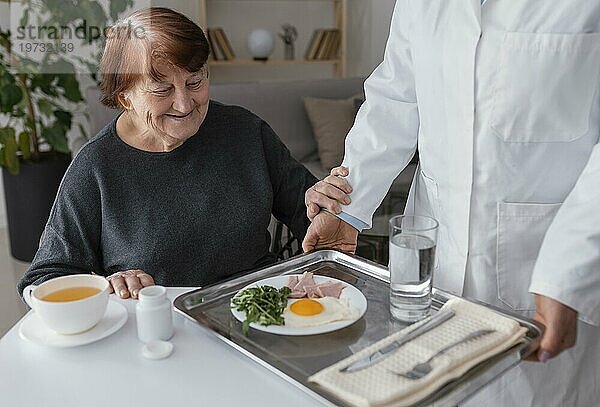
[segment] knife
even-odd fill
[[[447,321],[452,318],[456,313],[452,310],[447,310],[438,313],[429,319],[429,320],[419,327],[381,349],[342,368],[339,371],[343,373],[352,373],[371,366],[381,361],[391,355],[393,352],[406,343],[414,339]]]

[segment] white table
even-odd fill
[[[154,361],[143,358],[137,335],[135,317],[135,300],[121,300],[111,294],[111,299],[122,303],[129,309],[128,321],[118,332],[98,342],[73,348],[57,348],[43,347],[21,339],[18,332],[19,322],[0,340],[0,407],[92,406],[124,406],[161,407],[194,406],[300,406],[305,407],[321,405],[318,401],[263,367],[242,355],[204,328],[175,314],[175,334],[171,341],[174,345],[174,353],[166,359]],[[190,289],[169,288],[168,294],[171,299]]]

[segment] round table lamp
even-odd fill
[[[247,43],[248,49],[254,60],[266,61],[272,52],[274,48],[274,35],[269,31],[265,29],[260,28],[258,29],[252,30],[248,36]]]

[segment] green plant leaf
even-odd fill
[[[0,127],[0,144],[5,145],[9,142],[10,139],[15,139],[15,129],[11,127]]]
[[[107,17],[102,6],[96,1],[83,0],[79,0],[78,3],[78,10],[77,8],[78,15],[86,21],[89,29],[89,27],[96,27],[102,29],[106,23]],[[86,35],[85,42],[91,42],[96,41],[100,38],[92,38],[88,35]]]
[[[20,23],[19,23],[21,27],[24,27],[28,25],[29,19],[29,9],[25,9],[23,15],[21,16]]]
[[[65,129],[67,131],[71,128],[72,120],[72,115],[70,112],[62,110],[56,110],[54,111],[54,115],[56,118],[57,122],[61,124]]]
[[[30,85],[32,90],[40,89],[45,94],[53,97],[58,96],[53,82],[56,80],[57,75],[53,74],[38,74],[32,76],[31,85]]]
[[[9,84],[14,84],[16,81],[14,76],[8,69],[6,65],[4,65],[3,60],[1,64],[0,62],[0,87],[2,87]]]
[[[10,44],[9,33],[7,32],[1,31],[0,34],[0,46],[8,50],[10,48]]]
[[[15,109],[11,113],[11,115],[16,118],[23,118],[26,114],[25,110],[19,107]]]
[[[42,98],[37,101],[38,107],[41,113],[45,115],[48,118],[52,117],[53,111],[53,104],[47,99]]]
[[[24,122],[25,126],[33,131],[35,127],[35,124],[32,118],[28,116],[27,115]]]
[[[72,22],[78,18],[78,16],[81,16],[81,12],[78,13],[79,5],[81,2],[81,0],[75,1],[51,0],[44,0],[44,4],[48,12],[53,18],[57,20],[65,23]]]
[[[110,3],[110,16],[114,22],[115,21],[119,18],[119,15],[129,7],[133,6],[133,1],[131,0],[111,0]]]
[[[13,107],[19,103],[22,99],[23,93],[20,87],[14,83],[9,83],[0,88],[0,111],[3,113],[8,113],[12,111]]]
[[[56,75],[59,76],[59,81],[61,75],[71,75],[76,73],[76,69],[74,65],[70,62],[62,58],[56,58],[56,54],[46,54],[44,61],[49,72],[59,73]]]
[[[84,100],[79,88],[79,83],[76,78],[74,74],[58,74],[58,81],[57,85],[63,88],[64,92],[63,94],[65,98],[71,101],[76,103],[80,102]]]
[[[25,132],[21,132],[18,136],[18,145],[23,157],[23,159],[27,160],[29,159],[31,155],[30,134],[31,133]]]
[[[15,129],[5,128],[5,129],[13,131],[4,132],[2,139],[2,144],[4,144],[4,148],[2,150],[3,161],[4,165],[8,170],[11,174],[16,175],[19,173],[19,159],[17,156],[17,150],[19,149],[17,146],[17,140],[15,140]],[[12,134],[9,136],[10,132]]]
[[[55,122],[52,126],[48,127],[44,127],[42,130],[42,138],[50,145],[52,149],[59,152],[68,153],[69,151],[68,143],[66,135],[66,131],[67,131],[61,123]]]

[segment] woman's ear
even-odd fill
[[[131,102],[129,98],[123,93],[119,93],[117,97],[118,100],[121,106],[126,110],[131,110],[132,108]]]

